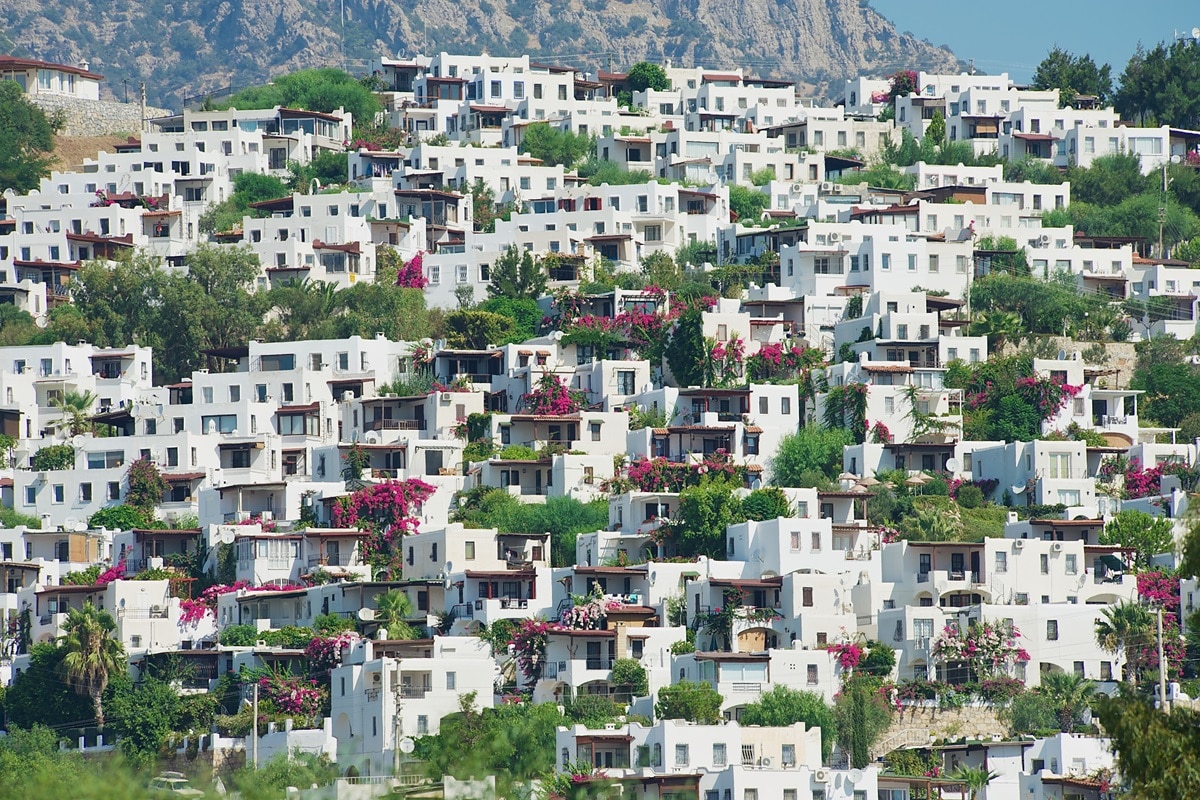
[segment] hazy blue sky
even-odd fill
[[[1192,0],[1016,0],[1007,3],[976,0],[871,0],[872,6],[895,23],[896,28],[938,45],[948,45],[963,61],[973,58],[978,69],[990,73],[1008,72],[1015,81],[1028,81],[1045,54],[1056,44],[1075,54],[1090,53],[1097,62],[1112,64],[1114,80],[1120,75],[1139,41],[1148,47],[1171,38],[1176,29],[1189,32],[1200,24],[1200,2]]]

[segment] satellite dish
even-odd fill
[[[84,532],[88,530],[88,526],[87,522],[83,521],[78,521],[73,529],[77,532]]]
[[[443,573],[448,576],[453,572],[453,563],[450,561],[446,561],[443,566]]]
[[[399,744],[399,748],[402,753],[411,754],[415,749],[415,745],[414,740],[408,737],[404,737]]]
[[[370,622],[375,620],[375,610],[367,607],[362,607],[357,613],[359,620],[365,622]]]
[[[373,431],[369,432],[365,435],[365,441],[369,444],[377,444],[379,440],[379,435]]]
[[[73,517],[69,517],[64,521],[63,526],[64,530],[71,531],[75,531],[78,524],[78,520]]]
[[[72,446],[76,448],[81,448],[87,440],[82,434],[72,437],[71,442]]]
[[[947,471],[952,472],[958,472],[960,468],[960,463],[957,458],[951,457],[946,462],[945,467]]]
[[[1200,40],[1200,27],[1194,27],[1191,31],[1191,35],[1194,40]]]
[[[131,415],[136,419],[145,419],[149,414],[149,408],[143,404],[134,404],[131,410]]]
[[[853,769],[849,771],[847,777],[850,782],[856,784],[862,780],[863,776],[862,770],[858,769]]]
[[[1024,493],[1026,490],[1026,485],[1014,485],[1011,487],[1011,492],[1015,495]]]

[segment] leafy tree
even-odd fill
[[[728,187],[729,193],[729,203],[731,212],[736,214],[737,220],[747,225],[757,225],[760,221],[761,214],[770,204],[770,197],[765,193],[757,189],[731,183]]]
[[[459,310],[445,316],[447,345],[453,348],[482,349],[492,345],[499,345],[517,341],[514,320],[503,315],[481,310]]]
[[[475,708],[475,692],[460,694],[460,711],[443,717],[438,734],[417,738],[415,756],[425,763],[428,776],[439,781],[445,774],[461,779],[494,775],[497,781],[497,792],[511,797],[514,783],[542,776],[555,770],[555,728],[565,723],[555,704],[514,703],[480,711]]]
[[[580,177],[586,178],[589,184],[595,186],[607,184],[616,185],[644,184],[652,179],[650,172],[643,170],[630,170],[618,162],[592,157],[580,164],[577,171]]]
[[[779,486],[792,487],[811,486],[814,479],[834,479],[842,470],[843,447],[854,443],[851,432],[842,428],[824,428],[814,425],[809,425],[799,429],[796,433],[787,435],[781,440],[779,449],[769,465],[771,472],[771,482]]]
[[[75,464],[75,449],[69,444],[62,444],[58,445],[49,445],[41,448],[33,454],[30,460],[30,468],[36,471],[49,471],[73,469]]]
[[[877,684],[874,679],[862,677],[851,677],[835,700],[834,711],[838,744],[848,755],[851,767],[861,769],[866,767],[871,761],[871,748],[891,723],[891,709],[877,690]]]
[[[844,171],[838,179],[838,183],[855,185],[865,182],[872,187],[899,190],[913,190],[916,185],[916,175],[902,172],[891,164],[880,162],[861,170]]]
[[[1027,157],[1020,160],[1006,160],[1003,165],[1003,172],[1005,181],[1018,182],[1028,181],[1035,184],[1058,185],[1063,182],[1063,174],[1059,169],[1044,161]],[[1043,221],[1043,227],[1051,227],[1044,216]]]
[[[590,136],[556,128],[545,122],[538,122],[525,127],[521,144],[520,151],[543,161],[548,166],[561,165],[570,169],[594,152],[594,141]]]
[[[244,172],[235,177],[233,193],[223,201],[210,205],[201,215],[199,221],[200,232],[209,233],[222,232],[242,228],[244,217],[264,217],[267,212],[251,207],[252,203],[285,197],[290,193],[290,187],[277,177],[268,174],[249,172]]]
[[[655,707],[655,714],[658,719],[681,719],[701,724],[717,724],[720,720],[720,708],[724,698],[708,683],[683,680],[660,689]]]
[[[670,535],[678,554],[687,557],[705,555],[712,559],[720,560],[726,558],[725,534],[726,526],[744,521],[740,502],[734,493],[735,485],[729,480],[706,475],[698,485],[686,487],[680,492],[677,513],[670,525]]]
[[[165,682],[151,678],[126,691],[116,694],[110,704],[109,715],[111,725],[117,734],[120,747],[124,756],[134,763],[149,763],[155,759],[166,736],[174,730],[181,714],[182,706],[181,698],[172,686]]]
[[[235,794],[246,800],[271,800],[287,796],[288,787],[329,786],[340,776],[339,766],[325,754],[317,755],[298,751],[293,753],[278,753],[258,769],[248,766],[236,771],[229,779]]]
[[[778,486],[770,486],[753,490],[742,500],[741,507],[742,515],[748,520],[773,520],[780,517],[792,517],[791,505],[785,493]]]
[[[1149,699],[1127,693],[1110,698],[1099,698],[1096,703],[1097,716],[1116,753],[1118,770],[1131,789],[1133,797],[1161,800],[1186,800],[1192,796],[1200,770],[1200,714],[1191,709],[1175,708],[1170,715],[1154,708]]]
[[[836,735],[836,724],[833,710],[819,693],[796,690],[776,683],[768,692],[761,694],[757,700],[744,706],[740,724],[779,727],[789,726],[802,721],[807,728],[819,727],[821,731],[822,753],[822,762],[828,762]]]
[[[611,672],[611,682],[616,686],[627,686],[633,697],[643,697],[649,694],[648,677],[645,669],[638,660],[631,658],[625,658],[614,661]]]
[[[1133,565],[1140,570],[1149,569],[1151,557],[1163,553],[1172,553],[1174,549],[1173,526],[1171,520],[1161,517],[1155,517],[1145,512],[1134,509],[1123,509],[1106,524],[1099,537],[1099,543],[1105,545],[1119,545],[1134,550]]]
[[[1200,77],[1200,50],[1185,39],[1169,44],[1161,43],[1147,52],[1139,45],[1123,72],[1114,100],[1116,109],[1124,119],[1136,119],[1141,123],[1165,124],[1177,127],[1194,129],[1200,126],[1200,97],[1193,89]]]
[[[545,504],[526,504],[499,488],[481,487],[460,497],[459,507],[454,516],[454,521],[462,522],[467,528],[495,528],[504,533],[551,533],[551,547],[552,563],[556,566],[567,566],[575,563],[575,539],[578,534],[604,528],[608,520],[608,503],[604,499],[585,504],[571,497],[548,497]]]
[[[76,692],[91,699],[94,718],[98,726],[104,727],[103,697],[112,674],[127,669],[123,645],[113,636],[117,626],[109,612],[97,608],[88,600],[82,608],[71,608],[64,626],[65,634],[61,642],[65,652],[60,667],[61,674]]]
[[[936,109],[925,132],[925,137],[938,144],[944,143],[946,139],[946,123],[943,114]]]
[[[90,699],[77,694],[61,679],[61,665],[67,651],[53,644],[39,643],[30,648],[29,667],[16,675],[3,696],[6,720],[10,728],[28,728],[40,724],[61,728],[70,727],[84,727],[91,719],[94,712]]]
[[[1039,736],[1052,735],[1060,730],[1058,710],[1048,695],[1039,691],[1026,691],[1014,697],[1003,711],[1003,716],[1009,724],[1012,735],[1032,735]]]
[[[259,335],[270,341],[296,341],[327,338],[335,338],[335,316],[341,308],[343,300],[334,282],[304,280],[288,280],[274,286],[266,293],[274,319],[259,330]],[[393,253],[392,248],[379,248]]]
[[[643,61],[635,64],[630,68],[627,74],[627,79],[633,91],[643,91],[650,89],[666,91],[672,87],[663,66],[649,62]]]
[[[1140,357],[1130,386],[1146,391],[1144,403],[1140,404],[1144,418],[1169,427],[1175,427],[1188,415],[1200,409],[1200,369],[1181,361],[1174,363],[1162,361],[1144,366]]]
[[[348,156],[347,152],[325,151],[316,154],[306,165],[294,161],[287,164],[291,176],[289,186],[294,191],[306,194],[310,193],[314,179],[320,187],[338,184],[345,184],[349,179]]]
[[[1107,64],[1097,65],[1090,55],[1076,56],[1056,45],[1038,65],[1033,75],[1032,88],[1039,90],[1059,90],[1059,107],[1074,106],[1076,95],[1095,96],[1101,105],[1105,105],[1110,101],[1112,93],[1111,67]]]
[[[338,69],[326,68],[302,70],[275,78],[270,83],[241,90],[219,104],[219,108],[264,109],[279,106],[303,109],[325,113],[335,113],[339,107],[352,114],[357,124],[372,124],[382,105],[371,89],[351,75]]]
[[[479,305],[479,310],[507,317],[513,322],[512,342],[523,342],[535,337],[541,327],[544,312],[534,299],[526,298],[512,298],[505,296],[494,296]]]
[[[141,511],[147,519],[153,519],[153,509],[162,502],[164,495],[170,488],[170,484],[162,476],[156,465],[148,458],[142,457],[131,463],[127,473],[128,488],[126,503],[130,506]]]
[[[386,628],[388,639],[397,640],[417,639],[416,632],[407,621],[413,614],[412,604],[405,592],[393,589],[381,594],[375,595],[376,608],[375,617],[381,628]]]
[[[1152,178],[1143,174],[1139,157],[1132,153],[1116,153],[1097,157],[1088,168],[1075,167],[1068,170],[1067,178],[1071,183],[1072,201],[1105,206],[1113,206],[1132,196],[1143,194],[1151,187]]]
[[[346,310],[335,319],[334,331],[338,339],[356,335],[369,338],[380,332],[393,341],[416,341],[428,335],[431,324],[429,311],[425,305],[424,292],[419,289],[380,285],[376,283],[357,282],[354,286],[338,292],[338,301]]]
[[[680,315],[672,332],[664,352],[664,356],[676,384],[681,387],[698,386],[704,385],[706,350],[702,330],[702,312],[696,308],[689,308]]]
[[[515,245],[511,245],[492,265],[488,290],[491,295],[516,299],[527,299],[536,300],[544,294],[548,277],[544,265],[535,260],[531,252],[519,250]]]
[[[12,80],[0,80],[0,194],[10,188],[22,195],[39,187],[42,178],[48,176],[53,160],[50,156],[54,146],[53,135],[64,126],[62,117],[47,117],[43,110],[28,100],[19,86]]]
[[[99,509],[88,520],[89,527],[94,528],[104,527],[113,530],[121,530],[126,531],[136,528],[149,528],[151,522],[144,510],[123,504]]]

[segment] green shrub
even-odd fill
[[[632,695],[638,697],[645,696],[649,693],[647,673],[645,669],[637,660],[630,658],[623,658],[615,661],[611,671],[611,682],[617,686],[628,686]]]
[[[978,486],[970,485],[964,485],[957,490],[956,499],[959,505],[967,509],[973,509],[982,506],[984,500],[982,491]]]

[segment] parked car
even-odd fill
[[[203,792],[190,786],[186,776],[177,772],[165,772],[151,780],[148,787],[152,797],[158,798],[195,797],[204,797]]]

